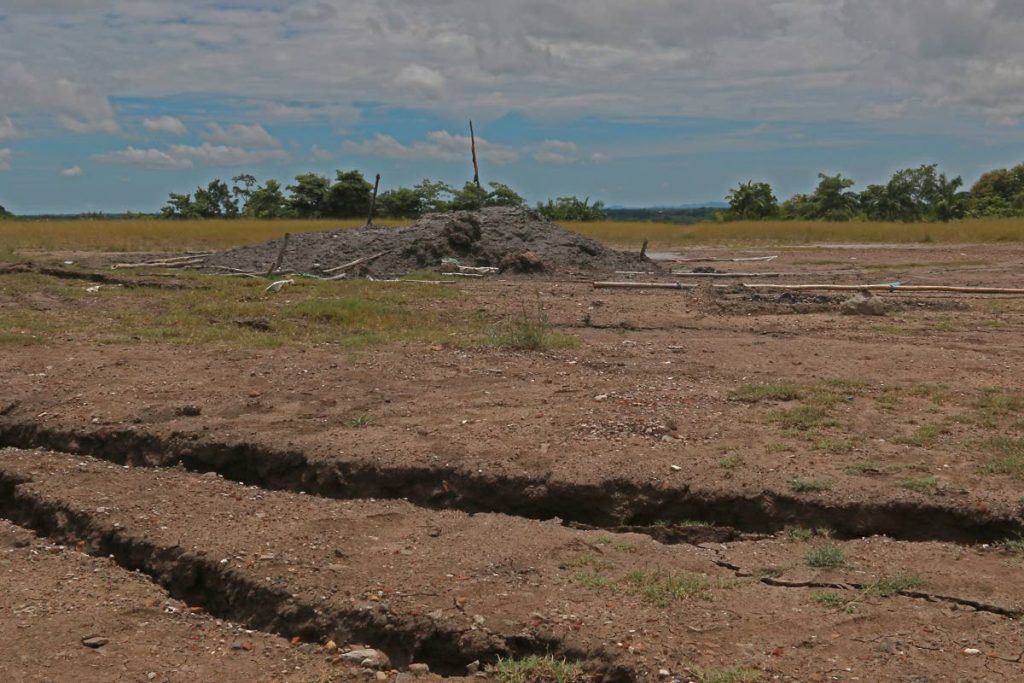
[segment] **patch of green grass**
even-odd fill
[[[847,453],[853,450],[854,446],[852,441],[845,439],[826,437],[815,440],[814,444],[817,449],[837,454]]]
[[[980,423],[986,426],[993,427],[997,426],[1000,418],[1020,415],[1024,410],[1024,393],[998,388],[990,388],[984,390],[981,396],[974,406]]]
[[[834,568],[842,566],[846,560],[845,555],[839,547],[832,545],[825,545],[809,550],[805,556],[805,561],[808,566],[816,568]]]
[[[1015,438],[1003,436],[991,438],[984,443],[985,448],[994,454],[995,458],[981,468],[983,472],[991,474],[1000,474],[1012,476],[1018,478],[1024,478],[1024,438]]]
[[[721,458],[718,463],[719,467],[725,470],[730,471],[734,470],[743,464],[743,458],[738,454],[731,454]]]
[[[739,668],[729,669],[720,669],[704,668],[694,665],[689,665],[688,667],[698,683],[755,683],[763,679],[761,672],[752,670]]]
[[[686,573],[667,573],[655,571],[644,571],[638,570],[630,573],[625,579],[625,585],[630,591],[639,595],[647,602],[659,607],[666,607],[673,602],[706,591],[710,586],[708,579],[701,575]]]
[[[938,479],[932,476],[914,479],[906,479],[899,482],[900,487],[923,494],[930,494],[935,493],[938,489]]]
[[[499,683],[583,683],[588,678],[579,664],[556,659],[550,656],[539,656],[535,655],[520,659],[507,659],[499,658],[495,664],[487,667],[487,672]]]
[[[598,572],[586,570],[580,570],[573,577],[574,582],[584,588],[593,590],[604,589],[613,585],[614,581],[609,577]]]
[[[881,597],[890,597],[898,594],[904,591],[922,587],[927,583],[924,580],[915,576],[897,575],[899,576],[884,578],[866,588],[865,592],[870,595],[875,595]]]
[[[801,431],[806,431],[818,427],[835,426],[835,422],[829,415],[826,409],[815,405],[801,405],[790,409],[776,410],[769,413],[769,420],[783,428]]]
[[[817,537],[823,537],[827,538],[831,537],[832,533],[831,529],[821,528],[793,527],[786,527],[785,532],[787,537],[792,540],[803,541],[807,541]]]
[[[894,443],[905,445],[910,445],[921,448],[931,447],[940,435],[948,434],[949,429],[943,425],[932,424],[921,426],[910,436],[894,439]]]
[[[766,401],[788,401],[801,399],[805,393],[800,387],[790,384],[745,384],[729,392],[729,400],[751,403]]]
[[[826,591],[812,593],[811,597],[814,602],[827,609],[836,610],[848,610],[851,602],[847,597],[839,593],[832,591]]]
[[[998,547],[1008,554],[1017,555],[1024,555],[1024,536],[1019,536],[1015,538],[1008,538],[1001,541],[997,544]]]
[[[791,480],[790,485],[791,490],[796,493],[805,493],[827,491],[832,489],[832,483],[824,480],[808,479],[799,478]]]
[[[372,422],[372,418],[367,414],[341,422],[343,427],[351,429],[357,429],[369,426]]]
[[[572,336],[554,333],[541,305],[538,303],[532,312],[523,304],[519,313],[508,317],[490,334],[489,343],[497,348],[522,351],[543,351],[558,348],[569,348],[578,344],[578,340]]]

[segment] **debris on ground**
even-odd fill
[[[609,271],[629,268],[656,269],[654,262],[636,253],[627,253],[611,249],[592,239],[558,226],[534,210],[508,207],[493,207],[471,212],[428,214],[409,227],[395,228],[372,226],[291,235],[279,272],[309,273],[316,275],[330,275],[340,265],[358,263],[346,270],[351,277],[397,277],[424,270],[451,272],[473,275],[488,274],[477,269],[498,269],[505,273],[554,273],[572,271]],[[280,254],[283,239],[236,248],[206,256],[200,270],[264,273]]]

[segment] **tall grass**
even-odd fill
[[[174,251],[219,249],[276,239],[288,232],[292,233],[350,228],[365,224],[363,220],[267,220],[245,219],[217,220],[98,219],[94,220],[16,220],[0,221],[0,250],[70,250],[124,252],[147,251]],[[385,225],[406,224],[410,221],[376,220],[375,224]]]
[[[659,223],[604,221],[565,224],[568,228],[608,244],[639,249],[644,239],[649,240],[652,248],[678,248],[692,245],[737,243],[792,244],[840,242],[853,243],[952,243],[1024,241],[1024,223],[1023,219],[975,219],[945,224],[860,222],[835,223],[800,221],[735,222],[686,225]],[[260,242],[280,237],[286,232],[319,231],[354,227],[362,224],[361,220],[203,220],[98,219],[94,220],[18,220],[0,221],[0,252],[33,250],[140,251],[173,251],[215,249]],[[403,225],[411,222],[385,220],[376,221],[382,225]]]
[[[926,243],[930,242],[953,243],[1024,241],[1024,218],[1012,219],[974,219],[948,223],[826,222],[802,221],[749,221],[687,225],[635,222],[596,222],[571,224],[567,227],[608,244],[625,245],[638,248],[646,238],[652,247],[681,247],[689,245],[742,242],[747,243]]]

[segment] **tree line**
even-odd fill
[[[780,204],[769,183],[749,181],[740,184],[728,193],[729,210],[716,214],[717,220],[815,220],[834,221],[865,220],[903,222],[947,221],[968,217],[1024,217],[1024,163],[1009,169],[996,169],[983,174],[969,191],[962,190],[963,181],[961,177],[950,178],[939,172],[936,164],[927,164],[919,167],[897,170],[886,184],[870,184],[861,192],[853,191],[854,181],[841,175],[818,174],[819,183],[812,193],[795,195]]]
[[[165,218],[178,219],[247,217],[264,219],[283,218],[364,218],[368,216],[373,195],[373,186],[359,170],[338,171],[333,181],[314,172],[297,175],[294,182],[285,187],[272,178],[261,184],[250,173],[232,177],[232,186],[218,178],[190,193],[171,193],[160,215]],[[391,218],[417,218],[426,213],[477,209],[498,206],[526,207],[526,200],[507,185],[495,181],[484,187],[468,181],[460,190],[445,183],[425,179],[413,187],[399,187],[385,191],[376,198],[375,215]],[[538,211],[555,220],[597,220],[604,217],[603,204],[573,197],[561,197],[537,205]]]

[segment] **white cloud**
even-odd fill
[[[471,156],[471,140],[469,136],[454,135],[446,131],[435,131],[427,134],[427,140],[417,141],[408,145],[403,144],[390,135],[379,133],[371,140],[362,142],[346,141],[345,146],[347,150],[356,154],[394,159],[449,161],[469,160]],[[516,161],[520,154],[512,147],[491,143],[477,136],[476,143],[478,157],[482,160],[501,165]]]
[[[152,132],[162,132],[180,136],[187,135],[189,131],[185,124],[178,118],[167,115],[151,118],[145,118],[142,125],[148,130]]]
[[[404,67],[395,78],[395,85],[404,89],[408,89],[413,95],[431,100],[440,100],[446,95],[446,79],[440,72],[434,69],[416,64]]]
[[[12,168],[13,151],[8,148],[0,148],[0,172],[10,171]]]
[[[578,160],[578,146],[573,142],[549,139],[544,141],[534,153],[533,158],[540,163],[549,164],[563,164],[572,163]]]
[[[209,132],[205,137],[209,142],[221,145],[241,147],[279,147],[281,143],[259,124],[235,124],[225,128],[219,124],[210,122],[208,126]]]
[[[18,131],[9,117],[0,118],[0,141],[12,140],[18,137],[19,135]]]
[[[63,127],[71,131],[81,133],[115,133],[119,130],[114,111],[107,98],[84,86],[65,78],[44,77],[32,72],[20,62],[16,62],[0,70],[0,113],[29,112],[41,112],[55,115]]]
[[[315,161],[333,161],[337,156],[335,153],[321,148],[317,145],[313,145],[310,152],[310,157]]]
[[[238,166],[270,160],[285,161],[289,156],[282,150],[252,150],[230,145],[214,145],[208,142],[198,146],[180,145],[172,145],[169,150],[173,156],[180,159],[191,160],[210,166],[223,167]]]
[[[595,163],[602,163],[607,161],[610,159],[609,155],[601,152],[593,152],[590,156],[590,160]]]
[[[64,177],[78,177],[82,175],[82,169],[76,165],[69,168],[66,168],[60,171],[60,175]]]
[[[93,155],[93,159],[104,162],[118,163],[146,168],[159,169],[171,169],[190,168],[194,165],[190,159],[176,157],[157,149],[139,149],[130,146],[123,150]]]

